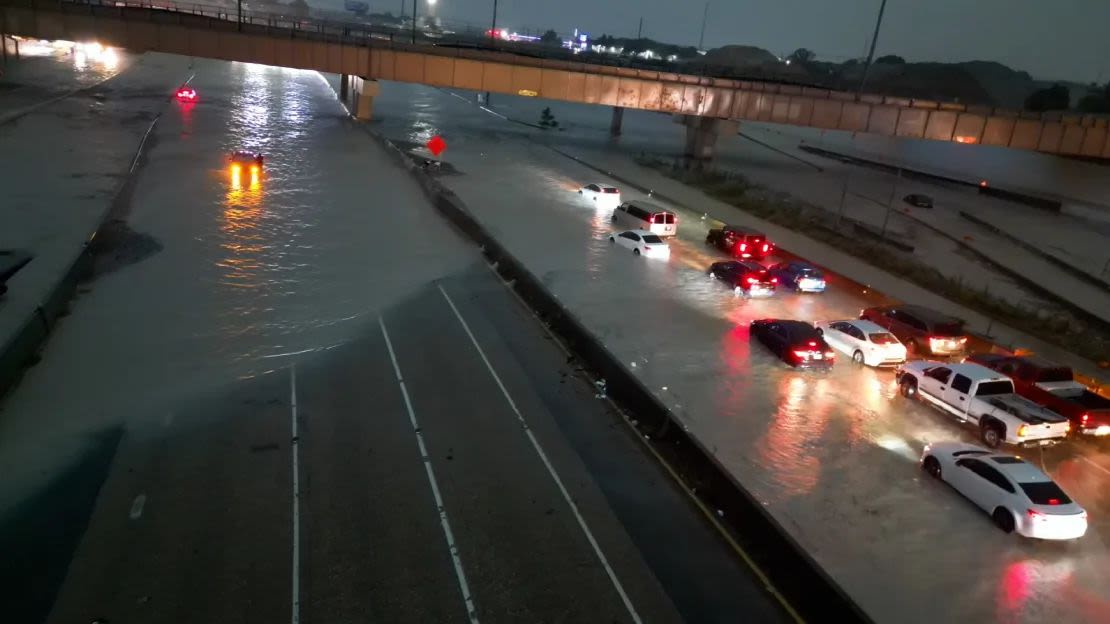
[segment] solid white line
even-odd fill
[[[135,520],[139,519],[142,515],[146,500],[146,494],[140,494],[134,499],[129,512],[130,519]]]
[[[579,525],[623,602],[632,620],[638,624],[642,621],[631,601],[593,534],[555,469],[497,373],[463,317],[448,294],[438,283],[437,286],[456,316],[515,415],[536,452],[573,513]]]
[[[411,423],[439,515],[442,529],[453,563],[460,591],[463,597],[469,621],[476,624],[479,622],[474,602],[444,504],[423,437],[422,431],[419,425],[387,330],[383,319],[379,316],[379,323]]]
[[[294,362],[290,368],[291,437],[292,484],[293,489],[292,512],[292,573],[291,586],[292,590],[291,615],[292,624],[299,624],[299,609],[300,597],[299,592],[300,542],[299,501],[300,497],[299,480],[299,445],[297,415],[296,371]]]

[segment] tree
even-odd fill
[[[553,30],[548,29],[542,35],[540,39],[541,43],[551,45],[555,45],[560,43],[560,39],[557,33]]]
[[[1053,86],[1036,91],[1027,97],[1025,104],[1025,109],[1038,112],[1057,110],[1067,110],[1070,104],[1070,92],[1066,86],[1058,84],[1054,84]]]
[[[1078,110],[1087,113],[1110,113],[1110,81],[1105,86],[1101,87],[1094,83],[1091,84],[1089,92],[1080,99],[1077,106]]]
[[[904,65],[906,62],[904,58],[897,55],[890,54],[892,55],[885,55],[878,58],[875,61],[876,64]]]
[[[803,64],[813,60],[817,57],[815,53],[805,48],[797,49],[787,57],[787,60],[793,63]]]

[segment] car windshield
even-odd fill
[[[1019,485],[1028,498],[1035,504],[1042,505],[1058,505],[1071,504],[1071,500],[1062,489],[1061,489],[1052,481],[1038,482],[1019,483]]]
[[[660,244],[664,241],[657,235],[650,234],[643,236],[643,241],[650,244]]]
[[[989,381],[980,383],[976,392],[976,396],[992,396],[1010,394],[1014,392],[1012,382],[1008,380],[999,380],[995,381]]]
[[[958,322],[950,322],[948,323],[938,323],[934,325],[932,333],[939,336],[948,337],[958,337],[962,336],[964,332],[962,323]]]
[[[869,336],[870,341],[876,344],[895,344],[899,342],[891,333],[871,333]]]

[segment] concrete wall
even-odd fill
[[[94,39],[120,47],[315,70],[378,79],[708,117],[758,121],[887,136],[1015,148],[1110,159],[1110,135],[1105,118],[1054,114],[1028,116],[1012,112],[877,95],[863,95],[790,85],[724,79],[521,56],[505,52],[413,45],[387,40],[353,37],[344,31],[309,31],[258,24],[245,24],[240,33],[237,23],[214,17],[136,8],[71,5],[18,6],[0,5],[6,29],[14,33],[53,39]]]

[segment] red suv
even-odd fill
[[[942,357],[956,357],[965,355],[967,339],[963,321],[930,309],[913,305],[898,305],[868,308],[861,311],[860,319],[871,321],[889,330],[904,344],[912,348],[916,355],[928,355]]]

